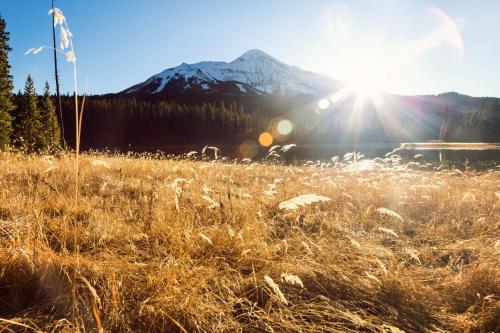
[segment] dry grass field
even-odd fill
[[[392,332],[499,332],[500,325],[500,168],[481,171],[424,168],[417,163],[403,165],[395,159],[296,166],[263,163],[156,158],[88,154],[81,156],[80,199],[77,206],[74,199],[74,157],[69,155],[54,157],[5,152],[0,155],[0,332]],[[314,194],[290,201],[286,201],[305,194]]]

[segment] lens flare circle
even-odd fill
[[[321,110],[325,110],[326,109],[330,106],[330,100],[326,98],[324,98],[320,100],[319,99],[318,106]]]
[[[258,140],[260,145],[264,147],[266,147],[270,146],[273,142],[273,136],[268,132],[264,132],[260,134]]]
[[[238,153],[240,157],[245,158],[252,158],[256,156],[258,152],[258,147],[256,143],[254,141],[250,140],[245,140],[238,148]]]
[[[446,42],[453,46],[457,50],[460,61],[463,60],[465,47],[462,35],[460,30],[457,24],[451,17],[438,7],[431,6],[427,10],[428,13],[437,19],[439,23],[439,27],[435,30],[434,35],[435,42],[437,46],[442,43]]]
[[[290,120],[286,119],[281,119],[277,124],[276,128],[278,133],[285,136],[290,134],[293,130],[294,126],[292,122]]]

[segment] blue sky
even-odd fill
[[[250,1],[216,0],[195,1],[191,0],[56,0],[56,6],[62,9],[73,33],[78,63],[80,85],[88,78],[88,93],[103,93],[120,91],[169,67],[206,60],[231,61],[249,49],[260,49],[288,64],[329,75],[337,79],[402,94],[438,93],[448,91],[457,91],[476,96],[500,96],[500,0],[457,1],[445,0],[438,1],[384,0],[347,1],[317,0],[300,1],[288,0],[254,0]],[[50,4],[50,0],[0,0],[0,14],[6,19],[13,50],[10,56],[16,91],[23,88],[26,76],[31,73],[40,92],[44,81],[53,79],[51,53],[46,51],[36,55],[24,55],[26,49],[51,43],[51,21],[47,14]],[[63,92],[71,90],[70,65],[65,63],[61,65]]]

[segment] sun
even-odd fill
[[[380,97],[382,87],[385,83],[388,73],[384,73],[384,71],[379,64],[365,61],[352,69],[351,74],[347,81],[347,86],[350,94],[354,95],[358,98],[363,100],[370,99],[376,99]]]
[[[342,68],[337,67],[339,80],[345,83],[347,89],[342,93],[345,95],[354,96],[360,100],[375,99],[379,98],[382,92],[391,86],[397,72],[396,64],[391,63],[387,60],[391,58],[383,52],[385,51],[375,46],[368,52],[371,56],[369,57],[365,55],[361,56],[356,51],[352,56],[351,60],[343,64]],[[330,76],[335,77],[333,73]]]
[[[367,79],[368,80],[355,81],[348,83],[347,88],[351,94],[362,100],[372,99],[371,100],[380,98],[381,91],[376,83],[371,81]]]
[[[371,101],[376,104],[380,104],[383,98],[383,91],[380,87],[376,79],[376,76],[370,77],[365,77],[347,82],[343,88],[336,91],[330,95],[319,100],[317,105],[320,110],[327,110],[330,106],[335,105],[348,98],[354,97],[356,102],[356,108],[362,107],[366,102]]]

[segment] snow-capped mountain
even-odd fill
[[[290,95],[319,95],[331,92],[340,88],[341,83],[324,75],[303,70],[297,67],[288,65],[259,50],[250,50],[230,63],[222,62],[206,61],[193,64],[184,63],[179,66],[165,70],[151,77],[144,82],[131,87],[121,93],[136,94],[167,95],[193,93],[203,94],[220,93],[236,95],[267,95],[271,94]]]

